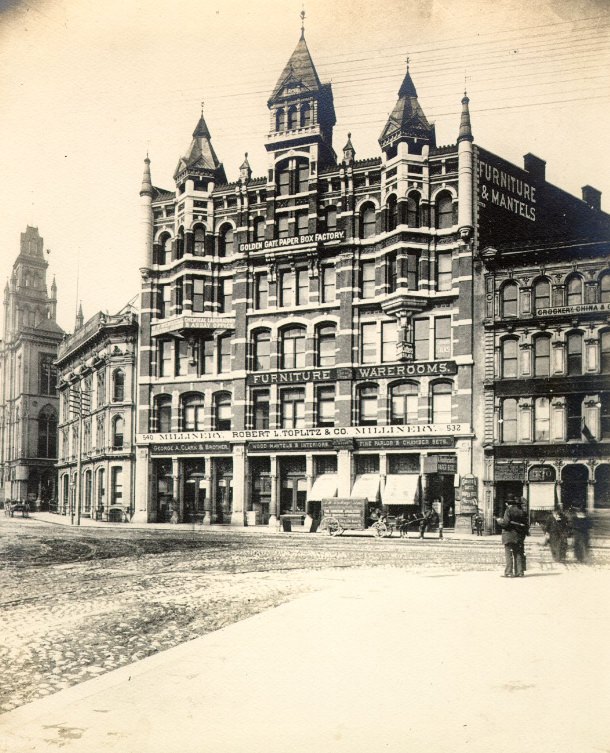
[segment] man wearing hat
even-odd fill
[[[504,577],[524,577],[524,541],[529,532],[528,515],[524,507],[527,501],[522,497],[512,501],[505,511],[503,518],[497,521],[502,529],[502,540],[505,550],[505,563]]]

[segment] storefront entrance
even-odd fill
[[[432,503],[436,511],[440,516],[440,506],[442,503],[443,515],[443,523],[444,527],[453,527],[455,524],[455,497],[454,476],[435,473],[427,475],[427,497],[426,501]]]
[[[202,457],[184,461],[183,472],[183,522],[202,522],[204,514],[204,506],[206,493],[205,470],[205,460]]]
[[[280,474],[280,514],[307,512],[306,511],[307,486],[305,468],[305,458],[300,457],[298,458],[279,458]]]
[[[595,475],[595,482],[594,503],[595,509],[610,509],[610,465],[606,464],[603,464],[597,467]]]
[[[562,473],[561,501],[564,510],[568,510],[570,507],[586,509],[587,499],[588,472],[586,466],[578,464],[564,466]]]
[[[217,458],[212,460],[214,471],[214,490],[215,512],[216,518],[214,522],[227,524],[231,524],[232,508],[233,480],[233,466],[231,458]]]
[[[502,517],[505,511],[507,502],[512,499],[520,499],[523,495],[523,482],[514,480],[497,481],[495,488],[494,517]]]
[[[178,515],[177,504],[174,502],[173,493],[172,459],[159,459],[154,461],[154,470],[157,504],[157,513],[156,518],[157,522],[169,522],[174,512]]]
[[[249,460],[250,490],[250,504],[249,509],[254,515],[254,524],[267,524],[269,519],[271,495],[270,458],[266,457],[256,457]]]

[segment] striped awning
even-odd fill
[[[385,487],[382,493],[382,501],[384,505],[413,505],[419,503],[419,486],[420,476],[417,474],[389,474],[386,478],[386,482]]]

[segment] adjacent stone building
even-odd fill
[[[33,509],[49,509],[56,497],[56,478],[58,402],[54,361],[64,333],[56,322],[57,286],[52,281],[50,297],[47,288],[46,275],[48,264],[44,257],[43,240],[37,228],[28,226],[20,239],[20,250],[4,291],[4,309],[3,338],[0,344],[0,499],[13,501],[28,502]]]

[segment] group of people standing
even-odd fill
[[[584,510],[570,508],[567,514],[560,507],[555,509],[543,525],[545,536],[544,543],[549,545],[553,560],[557,562],[565,562],[567,554],[569,536],[573,537],[575,558],[580,562],[585,561],[588,553],[590,530],[590,520]],[[495,519],[502,530],[502,541],[505,551],[505,566],[503,577],[523,577],[526,568],[525,539],[529,534],[529,521],[528,514],[524,507],[527,501],[522,497],[509,502],[503,517]]]

